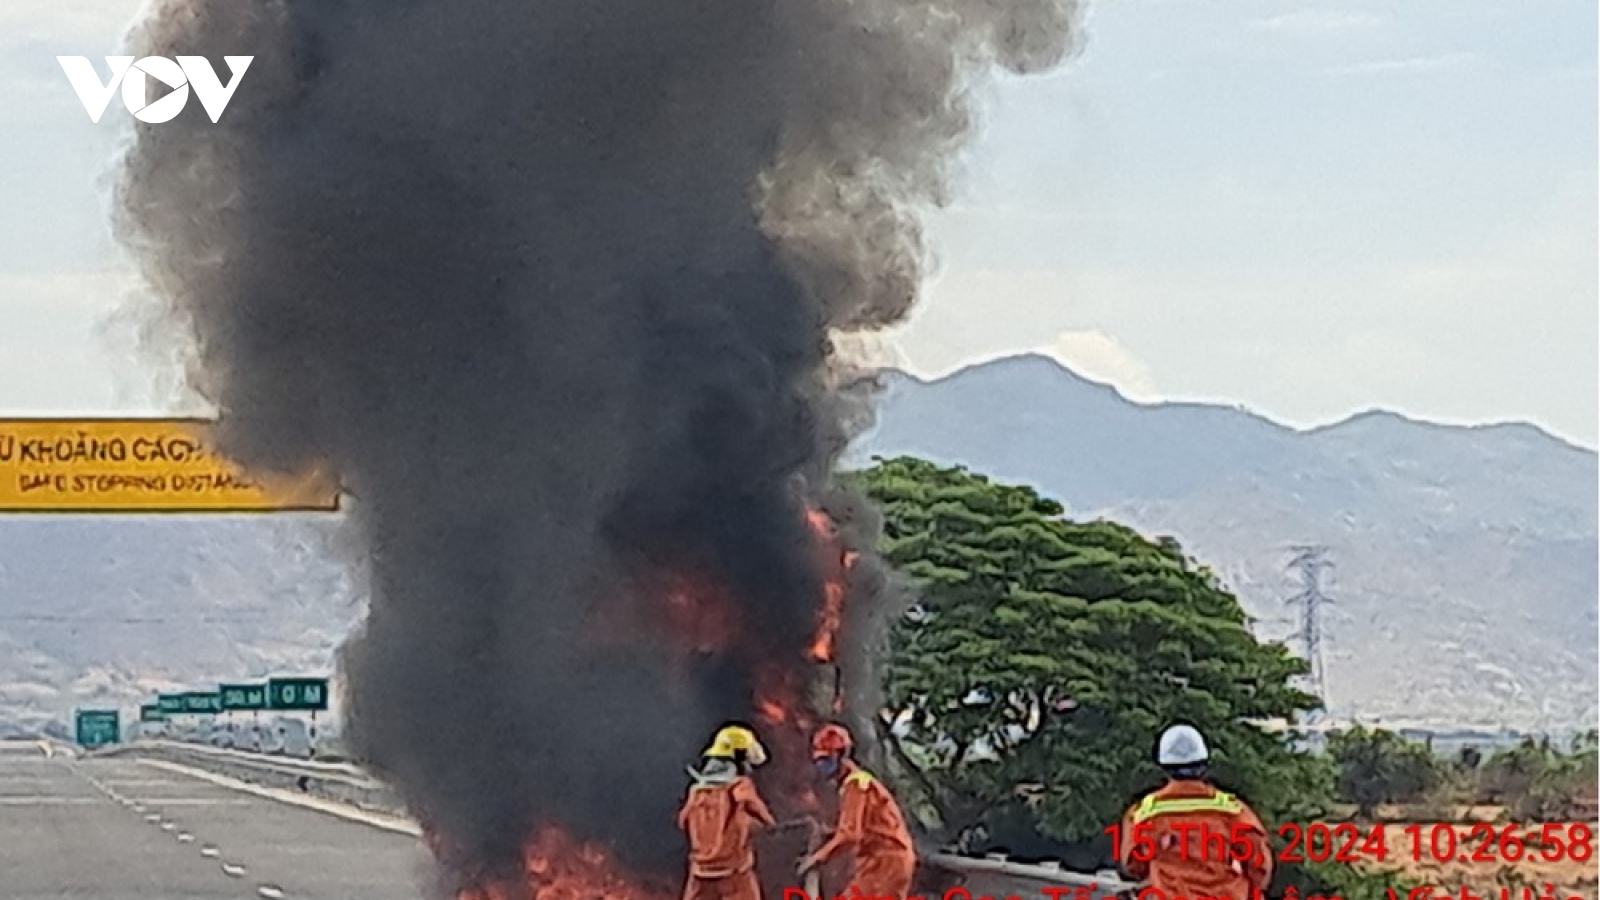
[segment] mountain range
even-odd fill
[[[243,514],[223,517],[211,515],[0,515],[0,724],[34,727],[69,714],[73,706],[118,705],[129,708],[161,691],[211,690],[218,681],[263,679],[273,675],[330,674],[335,648],[361,616],[356,580],[337,554],[338,521],[306,514]]]
[[[1374,410],[1311,431],[1291,429],[1239,408],[1197,403],[1133,403],[1110,387],[1085,380],[1047,357],[1028,355],[977,365],[932,382],[888,372],[876,426],[853,450],[856,464],[871,456],[916,455],[1028,484],[1063,502],[1074,518],[1110,518],[1152,535],[1171,535],[1236,592],[1262,638],[1283,639],[1303,630],[1300,607],[1286,603],[1304,588],[1288,565],[1298,546],[1325,547],[1322,592],[1331,600],[1317,612],[1329,718],[1423,727],[1466,726],[1556,730],[1594,725],[1597,701],[1597,455],[1527,424],[1450,427]]]
[[[1416,727],[1511,727],[1554,731],[1594,725],[1597,702],[1597,455],[1524,424],[1448,427],[1375,411],[1308,432],[1285,427],[1239,408],[1195,403],[1138,404],[1041,356],[1020,356],[979,365],[933,381],[888,371],[875,425],[851,450],[856,465],[875,455],[915,454],[1029,485],[1064,502],[1074,518],[1115,518],[1151,535],[1171,535],[1237,593],[1263,639],[1287,639],[1299,624],[1285,600],[1301,589],[1286,567],[1295,546],[1321,545],[1333,567],[1322,576],[1330,601],[1319,613],[1329,717]],[[75,705],[136,703],[159,691],[276,674],[329,673],[337,644],[360,619],[362,590],[338,545],[343,533],[336,517],[259,515],[0,516],[0,725],[59,719]]]

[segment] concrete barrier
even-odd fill
[[[99,757],[133,756],[138,758],[162,760],[212,772],[262,786],[299,791],[371,811],[392,815],[403,815],[404,808],[398,797],[386,785],[349,763],[326,763],[164,740],[141,740],[96,751],[90,756]]]
[[[0,739],[0,753],[20,753],[48,758],[71,758],[77,754],[77,749],[69,745],[48,739],[24,738]]]
[[[142,740],[95,751],[90,756],[128,756],[169,761],[265,787],[297,791],[383,815],[405,818],[405,807],[389,787],[351,763],[330,763],[268,755],[239,750],[161,740]],[[1048,888],[1065,900],[1104,900],[1134,897],[1141,885],[1123,880],[1115,872],[1089,873],[1072,871],[1051,863],[1021,863],[996,855],[980,858],[944,853],[924,853],[919,860],[917,889],[925,900],[978,900],[989,899],[1049,900]]]

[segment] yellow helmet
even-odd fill
[[[711,744],[704,752],[705,757],[733,759],[742,751],[751,765],[761,765],[768,759],[764,748],[751,730],[741,726],[727,726],[717,732]]]

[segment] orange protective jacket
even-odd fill
[[[870,773],[846,761],[849,769],[841,784],[838,824],[832,836],[814,855],[819,862],[825,862],[848,849],[858,856],[897,853],[914,855],[914,846],[897,804],[887,787]]]
[[[1251,809],[1239,799],[1201,780],[1173,780],[1130,808],[1123,818],[1119,854],[1121,867],[1136,879],[1145,880],[1165,896],[1229,898],[1236,900],[1249,900],[1256,889],[1265,890],[1272,874],[1272,853],[1265,828]]]
[[[726,784],[696,784],[691,787],[677,818],[679,827],[685,831],[689,845],[690,876],[700,878],[721,878],[749,871],[754,867],[754,853],[751,840],[754,825],[772,826],[774,819],[749,777],[739,777]]]

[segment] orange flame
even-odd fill
[[[820,807],[809,766],[809,739],[825,712],[839,713],[840,697],[834,697],[832,710],[814,709],[808,701],[808,672],[771,655],[772,647],[757,646],[743,629],[736,598],[714,579],[677,571],[645,593],[646,614],[680,654],[696,655],[737,649],[755,669],[752,710],[774,759],[768,776],[775,808],[815,813]],[[524,847],[521,877],[508,883],[483,884],[460,892],[456,900],[672,900],[673,892],[626,872],[601,844],[581,842],[554,825],[543,825]],[[813,637],[805,655],[812,663],[833,663],[844,616],[848,577],[857,555],[842,549],[835,525],[823,511],[807,510],[807,523],[817,540],[823,588]],[[630,614],[626,609],[599,609],[594,620],[601,641],[615,640]],[[430,834],[428,843],[442,860],[444,846]]]
[[[764,782],[771,789],[768,798],[781,817],[818,812],[819,805],[809,760],[810,736],[821,723],[817,712],[806,700],[805,673],[772,664],[759,670],[756,677],[754,710],[763,740],[772,753],[774,763],[765,769]]]
[[[807,511],[807,522],[826,553],[823,566],[825,580],[821,607],[818,614],[817,631],[809,649],[810,658],[817,662],[834,662],[838,630],[842,627],[847,577],[856,560],[857,553],[841,550],[834,524],[823,511],[812,509]]]
[[[765,723],[773,725],[782,725],[787,723],[789,716],[782,703],[772,698],[758,697],[755,702],[756,717]]]
[[[629,874],[618,865],[601,844],[579,842],[555,826],[544,826],[524,848],[523,863],[525,883],[489,885],[466,890],[458,894],[458,900],[670,900],[675,895],[663,885],[652,885]]]
[[[710,582],[679,574],[659,597],[661,616],[668,628],[688,645],[687,649],[700,654],[720,650],[734,643],[740,630],[735,607],[726,592]]]
[[[647,886],[623,872],[611,859],[603,847],[594,843],[580,844],[556,827],[545,827],[525,849],[524,858],[530,884],[533,888],[532,900],[663,900],[671,896],[670,892]]]
[[[813,672],[776,662],[759,667],[756,675],[754,711],[774,752],[775,763],[769,775],[778,803],[792,803],[799,812],[814,813],[819,807],[809,763],[810,736],[821,723],[821,715],[841,712],[842,697],[835,694],[829,708],[814,708],[808,687]],[[805,654],[812,663],[831,663],[835,660],[838,634],[843,624],[847,577],[856,555],[842,550],[834,522],[820,509],[808,509],[806,521],[818,544],[818,569],[823,577],[823,591],[812,638]]]

